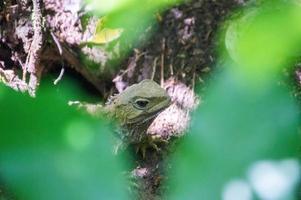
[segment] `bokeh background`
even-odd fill
[[[195,90],[202,100],[201,104],[192,114],[191,126],[184,137],[180,138],[175,150],[166,161],[171,167],[166,169],[167,179],[164,183],[167,188],[161,199],[198,199],[249,200],[253,199],[272,200],[287,200],[300,199],[300,166],[299,162],[300,150],[300,107],[298,82],[294,80],[301,51],[301,1],[277,1],[256,1],[244,2],[244,6],[232,12],[214,33],[214,40],[217,44],[214,51],[216,56],[214,66],[209,75],[204,76],[207,82],[195,81]],[[0,199],[44,200],[65,199],[130,199],[129,190],[131,182],[124,173],[132,161],[126,156],[114,156],[112,150],[114,143],[114,126],[105,118],[95,119],[69,106],[68,101],[76,99],[93,99],[90,92],[86,92],[76,79],[64,79],[58,87],[53,87],[51,74],[43,81],[35,99],[2,86],[0,88],[0,181],[3,186],[0,192]],[[133,45],[140,45],[141,37],[152,43],[157,31],[144,32],[150,24],[154,24],[168,10],[187,5],[187,2],[164,0],[145,1],[142,6],[141,1],[133,0],[87,0],[87,8],[97,17],[96,30],[86,44],[97,46],[105,45],[120,39],[128,44],[122,51],[124,56],[129,54]],[[195,68],[189,64],[187,68]]]

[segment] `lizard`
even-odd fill
[[[164,172],[166,168],[164,158],[167,154],[168,149],[159,149],[156,144],[163,143],[167,146],[175,143],[169,138],[178,138],[185,134],[186,129],[188,128],[190,119],[189,114],[198,104],[199,102],[193,91],[182,83],[174,79],[167,80],[163,88],[155,82],[147,79],[139,83],[126,88],[123,92],[111,97],[104,106],[100,104],[91,104],[86,109],[92,114],[98,116],[106,115],[110,118],[114,119],[119,123],[120,129],[117,133],[121,139],[121,144],[113,146],[116,151],[125,147],[129,144],[133,144],[136,150],[140,151],[142,155],[137,158],[136,162],[137,166],[128,174],[131,181],[131,192],[138,195],[139,199],[154,199],[156,195],[160,194],[162,188],[160,186],[164,179],[166,180]],[[153,148],[157,151],[149,151],[146,158],[146,150],[149,146]],[[156,152],[162,150],[160,154]]]
[[[109,98],[104,107],[98,104],[84,104],[77,102],[71,102],[71,104],[78,104],[78,106],[83,108],[91,114],[96,115],[105,115],[112,119],[117,121],[120,127],[119,136],[122,142],[125,146],[132,144],[136,145],[137,151],[141,150],[142,156],[145,157],[145,151],[148,145],[153,146],[157,151],[158,149],[154,142],[157,138],[148,138],[152,136],[147,135],[147,130],[157,115],[171,105],[171,99],[166,92],[160,85],[153,81],[148,79],[145,79],[139,83],[129,86],[122,92]]]

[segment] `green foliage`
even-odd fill
[[[227,58],[227,62],[223,68],[223,72],[218,75],[218,79],[212,84],[204,98],[205,102],[197,110],[194,115],[191,130],[172,160],[173,169],[170,173],[172,176],[169,183],[171,187],[167,199],[226,199],[223,194],[228,183],[236,179],[245,180],[247,186],[253,189],[253,198],[268,199],[263,197],[265,188],[264,183],[260,183],[262,189],[254,187],[258,184],[252,181],[253,177],[250,172],[252,167],[261,162],[267,163],[289,159],[297,160],[299,156],[300,138],[298,132],[299,113],[298,108],[285,87],[276,83],[280,81],[279,71],[289,62],[292,57],[300,52],[301,31],[300,27],[301,17],[301,6],[294,3],[273,1],[273,4],[268,2],[259,8],[247,10],[243,16],[235,21],[231,22],[226,37],[226,44],[231,58]],[[296,184],[293,179],[294,184],[289,184],[283,180],[276,183],[291,185],[275,199],[295,199],[293,194]],[[275,176],[281,177],[282,173],[280,169]],[[270,193],[278,192],[276,186]],[[236,197],[240,194],[241,190],[236,190]],[[279,181],[269,178],[272,182]],[[266,175],[270,171],[263,171]],[[252,193],[250,188],[250,197]]]
[[[146,0],[142,1],[136,0],[86,0],[88,4],[88,5],[92,7],[96,13],[103,14],[107,14],[109,13],[123,10],[128,11],[128,14],[131,15],[132,11],[139,9],[137,10],[142,10],[146,11],[145,5],[146,5],[150,8],[165,8],[168,6],[174,5],[176,3],[180,2],[180,0]],[[143,6],[140,4],[143,3]]]
[[[70,199],[74,200],[87,199],[126,199],[126,185],[121,172],[124,163],[112,155],[113,141],[111,128],[109,124],[103,120],[96,120],[82,114],[68,106],[66,101],[57,94],[47,88],[42,88],[43,93],[38,95],[37,99],[33,99],[10,91],[1,87],[0,109],[1,113],[0,118],[1,124],[0,147],[0,161],[1,177],[13,193],[18,199],[39,200]],[[65,88],[67,94],[69,88]]]
[[[132,44],[138,41],[137,39],[140,38],[140,34],[146,35],[145,29],[149,26],[155,21],[156,17],[156,13],[160,12],[166,9],[171,6],[181,2],[183,0],[147,0],[143,1],[137,0],[86,0],[89,6],[93,9],[94,13],[100,16],[104,16],[105,14],[106,19],[104,25],[103,23],[104,28],[114,29],[120,29],[124,30],[122,36],[128,43]]]
[[[296,161],[299,155],[300,138],[298,132],[299,114],[297,105],[291,97],[287,88],[278,84],[280,78],[279,73],[284,66],[288,64],[295,55],[299,55],[301,36],[301,8],[297,1],[268,1],[259,7],[246,9],[241,17],[231,22],[226,34],[225,43],[229,55],[223,71],[211,85],[203,98],[205,102],[195,111],[191,128],[172,159],[172,168],[169,172],[169,191],[165,198],[175,200],[180,199],[199,200],[221,199],[230,181],[237,179],[243,180],[251,189],[252,199],[260,199],[263,195],[253,181],[252,170],[259,163],[278,164],[273,167],[279,169],[282,162],[288,159]],[[0,143],[0,176],[17,198],[24,200],[87,199],[127,199],[126,188],[127,184],[123,179],[121,171],[124,164],[118,157],[112,155],[113,139],[110,124],[103,119],[95,120],[68,107],[66,99],[77,91],[69,87],[63,88],[59,95],[48,88],[41,88],[42,93],[35,100],[0,87],[0,122],[1,126]],[[108,19],[103,28],[124,29],[129,41],[135,41],[141,31],[130,32],[138,27],[143,30],[151,23],[156,12],[180,1],[155,0],[142,2],[137,0],[102,1],[91,0],[87,1],[98,10],[96,14],[105,15]],[[287,192],[277,199],[294,199],[295,182],[287,186]],[[276,193],[277,188],[269,193]],[[263,170],[264,174],[271,171]],[[296,178],[300,177],[292,173]],[[284,173],[286,177],[291,177]]]
[[[175,156],[173,164],[175,169],[171,174],[175,174],[172,184],[171,194],[169,199],[207,199],[220,199],[223,186],[233,178],[246,176],[247,170],[250,166],[257,161],[268,159],[268,160],[298,157],[298,148],[300,143],[300,139],[297,134],[298,111],[297,107],[289,96],[287,91],[276,86],[272,86],[259,91],[247,88],[238,80],[230,74],[222,74],[219,81],[210,88],[210,92],[206,97],[206,102],[196,111],[193,124],[188,136]]]
[[[259,81],[260,85],[262,81],[269,80],[269,77],[275,78],[272,76],[267,76],[268,73],[274,74],[289,63],[290,59],[299,56],[301,48],[301,12],[300,3],[292,1],[286,1],[278,0],[276,1],[267,1],[259,7],[253,7],[244,11],[242,16],[231,22],[229,27],[226,32],[225,44],[232,59],[234,59],[237,63],[236,67],[240,70],[245,71],[246,77],[255,78]]]

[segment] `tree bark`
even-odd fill
[[[170,141],[172,137],[179,138],[189,123],[189,113],[198,103],[198,99],[193,92],[196,84],[204,86],[204,79],[212,69],[216,61],[217,35],[218,31],[223,28],[222,24],[236,8],[246,5],[243,0],[192,0],[169,9],[158,17],[159,19],[155,25],[150,25],[150,29],[154,31],[151,37],[146,40],[139,41],[139,45],[133,47],[130,53],[126,53],[122,50],[126,48],[120,41],[98,48],[81,45],[92,36],[96,27],[97,19],[90,17],[86,26],[83,22],[83,18],[88,16],[80,8],[81,0],[7,0],[0,3],[0,81],[19,92],[28,92],[31,96],[35,96],[40,80],[54,68],[60,67],[61,73],[55,83],[59,85],[59,80],[63,78],[64,68],[70,68],[80,74],[83,79],[89,82],[100,92],[94,95],[106,98],[112,93],[108,91],[120,92],[127,86],[145,79],[154,79],[164,87],[173,98],[174,108],[170,112],[176,112],[180,120],[186,123],[181,126],[170,129],[164,129],[162,124],[164,120],[157,120],[157,124],[152,127],[153,132]],[[165,173],[167,164],[164,160],[170,152],[171,146],[162,145],[160,153],[152,149],[147,150],[147,160],[136,155],[136,161],[137,167],[131,171],[138,184],[138,192],[141,200],[162,199],[162,192],[166,189],[161,182],[166,179]]]

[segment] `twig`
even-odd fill
[[[138,62],[140,58],[146,54],[146,52],[140,53],[140,54],[135,51],[135,57],[133,62],[137,63]],[[132,65],[129,67],[120,74],[121,78],[122,77],[131,70],[134,70],[135,66],[136,65]]]
[[[60,43],[57,38],[52,31],[50,33],[58,49],[60,55],[62,55],[63,52],[62,47]]]
[[[191,86],[193,87],[191,87],[194,92],[195,87],[196,77],[196,67],[194,64],[193,69],[192,81]]]
[[[61,45],[59,41],[53,32],[51,31],[50,33],[58,49],[58,51],[61,57],[63,54],[63,50]],[[57,86],[57,84],[62,78],[64,74],[65,69],[63,65],[62,67],[60,73],[56,80],[53,82],[55,86],[56,84]],[[63,64],[63,60],[62,63]]]
[[[157,56],[154,60],[153,65],[152,75],[151,76],[151,80],[154,80],[155,72],[156,74],[157,62],[158,58]]]
[[[25,67],[23,71],[23,81],[27,80],[26,79],[26,73],[29,72],[30,74],[28,86],[28,91],[31,96],[35,96],[36,89],[39,83],[41,69],[37,69],[39,65],[40,58],[40,54],[43,40],[42,29],[42,17],[40,1],[42,0],[32,0],[33,4],[33,20],[32,18],[33,24],[33,29],[34,33],[33,36],[33,40],[30,46],[29,52],[26,61]]]
[[[62,67],[59,75],[55,81],[53,83],[54,85],[58,85],[57,84],[62,78],[64,74],[65,69],[66,68]]]
[[[164,37],[162,41],[162,45],[161,60],[161,80],[160,82],[162,88],[164,84],[164,61],[165,47],[165,39]]]
[[[170,68],[170,75],[173,76],[174,74],[174,72],[172,62],[171,62],[169,66]]]
[[[196,74],[194,70],[192,80],[192,89],[194,92],[195,86],[195,82]]]

